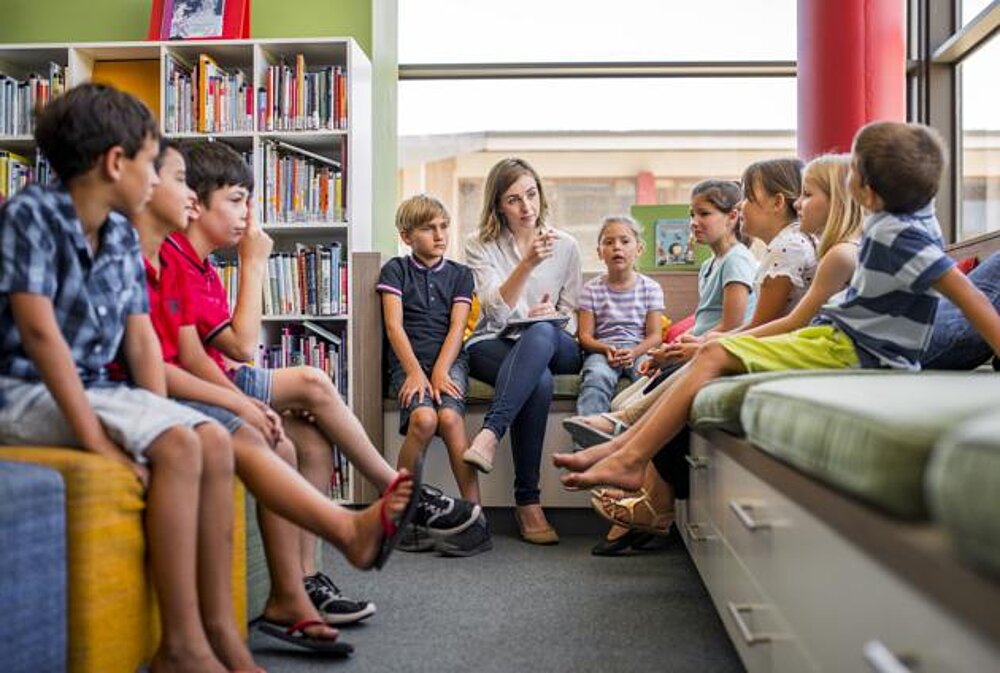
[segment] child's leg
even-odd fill
[[[437,414],[433,406],[415,406],[410,411],[407,432],[401,446],[397,462],[397,469],[406,468],[412,470],[418,459],[422,457],[427,447],[437,432],[438,420]]]
[[[145,452],[150,461],[151,478],[146,500],[146,530],[152,580],[157,596],[162,632],[160,645],[151,663],[152,673],[195,670],[224,673],[225,669],[215,656],[207,639],[200,614],[196,577],[197,558],[196,533],[198,529],[199,483],[202,473],[202,447],[195,432],[180,426],[174,426],[159,435]]]
[[[701,349],[689,367],[674,377],[675,381],[642,420],[611,441],[584,450],[574,454],[555,454],[554,459],[555,466],[568,468],[572,472],[561,477],[564,484],[571,487],[590,487],[605,484],[635,490],[642,485],[644,467],[656,452],[686,424],[694,397],[704,384],[722,375],[745,371],[741,361],[726,351],[720,344],[712,342]]]
[[[685,365],[676,368],[673,373],[662,380],[650,392],[637,395],[618,411],[613,414],[618,420],[630,427],[640,421],[662,396],[673,385],[677,378],[677,373],[684,370]],[[599,430],[610,433],[614,430],[613,422],[598,415],[588,418],[586,422]]]
[[[286,432],[294,445],[294,450],[299,473],[322,494],[329,497],[330,480],[334,470],[332,449],[329,442],[315,426],[302,419],[286,415],[283,419]],[[303,577],[315,574],[317,570],[315,566],[317,539],[315,534],[299,529],[300,570]]]
[[[273,371],[271,405],[280,412],[291,409],[306,409],[315,416],[317,425],[330,443],[336,444],[358,470],[382,492],[395,477],[396,473],[372,444],[360,423],[343,401],[328,376],[318,369],[311,367],[292,367]]]
[[[256,666],[250,653],[240,635],[235,619],[232,603],[233,485],[233,453],[229,433],[218,423],[203,423],[194,429],[202,445],[202,465],[198,536],[198,590],[202,617],[209,640],[217,656],[230,670],[254,670]]]
[[[605,356],[599,353],[591,353],[584,361],[581,375],[582,379],[577,402],[577,415],[586,416],[608,412],[610,408],[610,404],[621,372],[611,366]]]
[[[451,468],[456,480],[462,498],[474,503],[480,503],[480,495],[477,474],[477,470],[461,458],[469,446],[463,416],[456,410],[447,406],[442,406],[437,413],[436,423],[438,432],[444,442],[447,449]]]

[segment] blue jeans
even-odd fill
[[[586,416],[609,411],[620,377],[624,377],[634,382],[640,376],[636,369],[643,358],[638,359],[630,368],[613,368],[603,354],[597,353],[590,353],[584,360],[582,371],[582,378],[577,403],[577,414]],[[626,348],[631,345],[621,345]]]
[[[921,358],[921,364],[924,369],[971,370],[986,362],[993,353],[991,348],[955,305],[946,299],[940,299],[936,313],[930,341]],[[986,295],[996,310],[1000,311],[1000,253],[995,253],[971,272],[968,277],[976,287]]]
[[[494,396],[482,427],[493,432],[499,440],[510,427],[515,473],[515,500],[518,505],[538,504],[540,498],[539,483],[540,466],[547,418],[553,392],[553,374],[573,374],[579,371],[581,362],[578,344],[570,335],[549,323],[538,323],[525,330],[517,340],[496,338],[483,340],[469,346],[470,376],[495,386]]]

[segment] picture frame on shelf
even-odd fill
[[[645,271],[687,271],[696,270],[704,260],[711,256],[708,246],[696,243],[690,233],[690,223],[689,208],[688,204],[663,204],[661,205],[633,205],[630,210],[631,216],[642,226],[644,249],[639,261],[639,269]]]
[[[245,39],[250,37],[250,0],[152,0],[147,39],[152,41],[159,40],[200,40],[223,39]]]

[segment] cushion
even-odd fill
[[[553,399],[576,399],[579,392],[581,377],[575,373],[570,375],[557,375],[553,377],[554,385]],[[470,403],[480,403],[492,401],[494,391],[494,387],[486,383],[470,377],[469,382],[469,389],[466,400]],[[621,378],[616,389],[616,395],[630,385],[629,379]]]
[[[803,376],[762,383],[747,392],[740,416],[750,443],[824,482],[900,517],[921,518],[928,516],[923,488],[924,474],[932,448],[939,438],[965,421],[995,407],[1000,396],[1000,376],[990,373],[949,373],[927,372],[829,376]]]
[[[3,607],[3,617],[0,621],[0,666],[6,673],[64,672],[66,668],[67,626],[66,619],[66,566],[65,499],[63,483],[58,472],[37,466],[0,461],[0,569],[0,603]]]
[[[944,436],[935,448],[927,474],[926,491],[933,516],[950,531],[958,552],[966,561],[1000,577],[1000,445],[1000,410],[996,410],[963,424]]]

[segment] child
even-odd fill
[[[224,143],[190,143],[180,146],[186,162],[187,182],[197,195],[189,230],[169,235],[161,249],[161,258],[185,274],[185,304],[191,307],[195,330],[178,344],[181,366],[202,379],[242,391],[278,411],[305,411],[315,423],[293,416],[285,416],[285,426],[298,451],[300,469],[311,483],[326,492],[332,471],[330,444],[336,444],[367,479],[383,492],[398,476],[377,451],[327,375],[315,367],[294,367],[270,370],[246,366],[230,367],[229,361],[246,362],[256,352],[261,323],[264,275],[272,242],[258,226],[247,201],[253,186],[253,174],[239,155]],[[446,497],[437,490],[426,486],[421,490],[414,524],[442,536],[457,534],[475,522],[481,510],[478,505]],[[230,314],[227,298],[219,276],[208,260],[210,252],[239,242],[240,286],[235,312]],[[308,535],[302,544],[302,566],[314,572],[315,538]]]
[[[945,254],[932,201],[938,187],[945,156],[942,140],[931,128],[917,124],[878,122],[863,127],[854,138],[849,184],[852,194],[870,214],[865,222],[858,267],[847,290],[833,297],[809,327],[785,334],[758,327],[757,336],[729,335],[702,347],[686,372],[682,373],[649,414],[619,437],[576,454],[555,455],[554,464],[572,471],[561,478],[570,487],[610,484],[633,490],[640,486],[644,465],[664,443],[684,428],[694,396],[705,382],[721,376],[757,371],[812,368],[833,369],[886,367],[918,370],[920,354],[928,342],[939,292],[957,305],[995,351],[1000,355],[1000,317],[987,298],[960,272]]]
[[[273,438],[281,423],[275,413],[242,393],[198,379],[179,367],[178,344],[182,330],[190,329],[190,311],[184,310],[184,277],[159,259],[159,250],[166,235],[185,228],[195,196],[185,183],[185,161],[175,145],[164,140],[159,161],[160,184],[155,188],[148,208],[134,217],[145,259],[152,322],[162,346],[168,394],[221,423],[232,434],[236,472],[262,505],[257,509],[271,578],[271,591],[258,624],[263,631],[292,641],[301,647],[340,654],[350,651],[349,647],[335,642],[338,633],[322,623],[345,624],[370,616],[376,610],[371,603],[339,597],[315,608],[303,585],[299,551],[300,531],[285,519],[276,515],[273,510],[283,511],[288,518],[325,536],[350,555],[351,550],[342,537],[331,537],[335,522],[347,522],[357,516],[334,505],[281,461],[295,463],[294,447],[285,439],[280,439],[272,453],[266,438]],[[317,520],[326,521],[321,527],[314,527]]]
[[[599,233],[598,253],[608,272],[587,282],[581,293],[578,315],[578,338],[582,349],[589,353],[583,364],[581,385],[577,403],[577,413],[584,416],[608,411],[620,375],[634,381],[639,375],[636,367],[645,360],[648,349],[662,343],[661,328],[664,299],[662,290],[656,282],[635,270],[635,262],[642,249],[639,226],[631,217],[613,216],[605,219]]]
[[[476,470],[461,459],[468,446],[464,423],[464,400],[468,385],[468,359],[462,348],[462,339],[471,306],[474,283],[470,268],[446,259],[450,218],[443,204],[434,197],[419,194],[401,203],[396,214],[396,225],[401,239],[413,251],[410,256],[393,258],[383,266],[376,289],[381,295],[385,327],[388,340],[389,394],[399,399],[400,409],[399,433],[405,435],[397,463],[397,467],[409,467],[422,455],[435,434],[440,435],[448,451],[451,468],[463,498],[473,502],[480,501]],[[486,523],[479,523],[437,546],[448,555],[468,556],[493,548]],[[422,546],[415,539],[410,548]]]
[[[158,179],[152,165],[158,153],[158,125],[147,108],[130,96],[103,85],[84,84],[54,100],[39,113],[34,137],[61,182],[51,187],[30,185],[4,206],[0,226],[0,443],[75,446],[128,466],[148,490],[145,517],[151,576],[158,602],[162,635],[150,669],[156,673],[195,670],[222,673],[229,668],[256,668],[238,634],[228,589],[231,548],[232,504],[231,449],[223,429],[202,414],[162,398],[165,386],[159,348],[149,321],[143,269],[135,232],[125,218],[143,210]],[[120,346],[137,385],[135,389],[107,381],[105,364]]]

